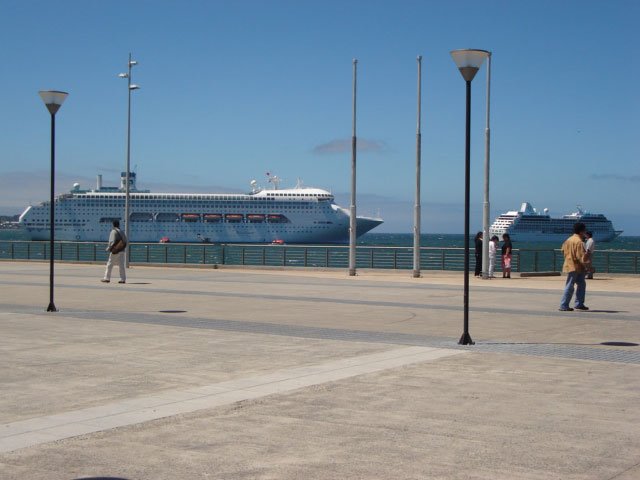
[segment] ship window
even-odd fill
[[[177,213],[175,213],[161,212],[156,215],[156,221],[159,222],[175,222],[179,221],[179,217]]]
[[[143,212],[135,212],[130,214],[130,218],[131,222],[149,222],[153,221],[153,216],[151,213]]]

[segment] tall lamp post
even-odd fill
[[[132,67],[138,64],[138,62],[132,59],[131,52],[129,55],[128,68],[128,72],[119,74],[119,78],[126,78],[128,81],[128,104],[127,137],[126,169],[125,174],[125,235],[128,240],[130,236],[130,227],[129,223],[130,209],[130,148],[131,126],[131,92],[140,88],[138,85],[132,84]],[[125,264],[126,268],[130,267],[128,253],[125,257]]]
[[[356,276],[356,240],[357,236],[356,231],[357,220],[356,213],[356,154],[357,150],[356,127],[356,95],[357,73],[357,59],[353,58],[353,90],[352,113],[352,150],[351,173],[351,192],[350,215],[349,242],[349,276]]]
[[[420,278],[420,241],[421,201],[421,112],[421,66],[422,56],[417,56],[418,75],[417,88],[417,117],[416,140],[416,184],[415,195],[414,218],[414,233],[413,256],[413,278]]]
[[[50,245],[49,249],[50,265],[50,274],[49,283],[50,297],[47,312],[56,312],[57,309],[54,303],[54,253],[55,221],[54,195],[55,187],[55,115],[67,97],[69,93],[58,91],[40,91],[39,94],[46,106],[51,116],[51,129],[50,180]]]
[[[487,78],[486,111],[485,146],[485,168],[483,218],[483,241],[482,266],[483,278],[486,279],[489,277],[488,267],[489,263],[489,234],[490,211],[490,189],[489,185],[490,181],[490,95],[491,73],[491,65],[492,55],[490,51],[487,60]]]
[[[470,196],[470,134],[471,112],[471,83],[483,62],[489,55],[489,51],[474,49],[451,50],[451,55],[466,83],[466,124],[465,157],[465,195],[464,234],[465,238],[464,249],[464,331],[458,343],[462,345],[473,345],[474,343],[469,333],[469,320],[468,316],[469,304],[469,236],[470,232],[469,224]]]

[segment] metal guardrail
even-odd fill
[[[339,268],[348,268],[348,246],[285,245],[142,243],[133,243],[128,248],[129,262],[141,264],[183,264]],[[356,268],[409,270],[413,268],[413,247],[358,246],[356,250]],[[562,252],[558,249],[514,249],[511,269],[516,272],[561,272],[563,261]],[[596,272],[638,274],[640,266],[640,251],[612,250],[597,250],[593,261]],[[79,262],[106,262],[108,255],[105,242],[56,242],[54,248],[55,258],[60,261]],[[464,269],[464,248],[421,247],[421,269],[460,271]],[[49,241],[0,241],[0,260],[49,260]],[[499,260],[496,270],[500,271]]]

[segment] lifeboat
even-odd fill
[[[281,214],[271,214],[267,215],[267,221],[270,223],[288,223],[289,221],[287,217]]]
[[[204,222],[209,223],[218,223],[222,221],[222,214],[204,214],[203,216]]]
[[[192,214],[184,213],[186,214],[182,214],[181,217],[184,222],[195,222],[199,221],[200,217],[200,215],[198,214]]]
[[[243,214],[226,214],[225,217],[226,221],[229,222],[234,223],[238,223],[242,222],[243,218]]]
[[[265,215],[263,214],[249,214],[248,213],[247,218],[250,223],[261,223],[265,221]]]

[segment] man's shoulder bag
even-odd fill
[[[111,253],[116,254],[120,253],[125,250],[126,246],[126,242],[123,239],[122,235],[118,232],[117,233],[117,237],[118,237],[116,241],[111,248]]]

